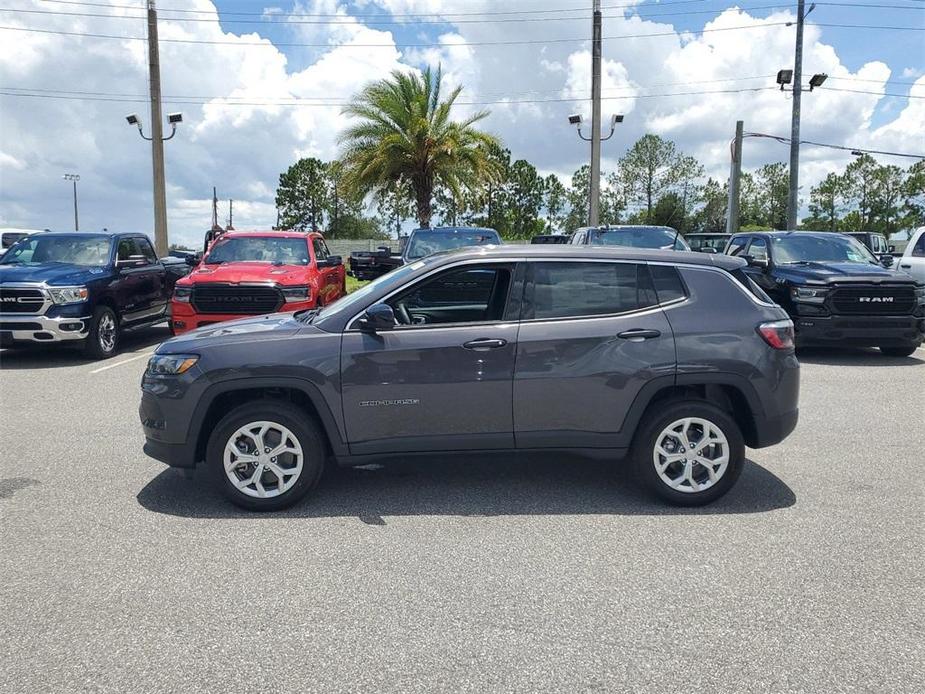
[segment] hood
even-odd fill
[[[810,262],[805,264],[789,265],[778,265],[775,269],[775,275],[797,283],[804,282],[832,283],[836,282],[857,281],[904,283],[908,282],[911,278],[905,278],[894,271],[872,264],[827,262]]]
[[[275,266],[268,263],[258,262],[237,262],[212,265],[201,264],[182,281],[181,285],[212,282],[236,284],[257,282],[262,283],[268,282],[285,285],[305,285],[308,266]]]
[[[301,331],[307,330],[321,332],[316,328],[294,318],[294,313],[276,313],[227,321],[199,328],[166,341],[157,348],[157,354],[184,353],[188,352],[197,353],[203,348],[243,341],[252,342],[285,338]]]
[[[71,285],[80,285],[105,276],[109,273],[106,267],[95,267],[69,264],[65,263],[46,263],[35,265],[0,265],[0,282],[19,283],[43,283],[60,286]]]

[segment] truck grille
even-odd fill
[[[913,287],[894,287],[872,286],[870,287],[845,287],[837,288],[833,293],[831,299],[833,313],[840,314],[899,315],[911,314],[915,310],[916,300]]]
[[[257,286],[210,285],[199,285],[192,288],[191,303],[196,312],[202,314],[228,314],[255,315],[276,312],[283,303],[283,297],[276,287]]]
[[[40,312],[46,301],[44,294],[41,289],[4,287],[0,285],[0,313],[17,314],[35,314]]]

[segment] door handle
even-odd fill
[[[904,269],[910,269],[912,265],[908,264],[901,264],[900,267]]]
[[[507,341],[503,339],[481,338],[467,342],[462,345],[464,348],[476,351],[486,351],[491,349],[495,349],[503,347],[507,344]]]
[[[632,329],[618,333],[617,337],[633,342],[642,342],[646,340],[660,337],[661,333],[659,330],[649,329]]]

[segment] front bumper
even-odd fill
[[[171,301],[171,310],[170,329],[174,335],[179,335],[199,328],[217,323],[253,317],[260,314],[225,314],[197,313],[188,302]],[[314,309],[317,305],[315,299],[309,301],[291,302],[284,303],[277,311],[281,312],[294,312],[309,309]]]
[[[24,315],[0,314],[0,342],[5,343],[21,342],[44,343],[50,343],[82,340],[88,337],[91,316],[72,317],[36,315]]]
[[[821,317],[797,316],[793,318],[796,334],[796,345],[801,346],[818,345],[841,346],[897,346],[922,343],[925,338],[925,319],[915,316],[839,315]]]

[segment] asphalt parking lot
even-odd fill
[[[794,435],[778,447],[749,452],[749,462],[736,488],[717,504],[700,510],[676,510],[649,500],[614,466],[579,460],[467,459],[419,462],[329,474],[316,494],[285,513],[263,516],[237,511],[209,489],[199,473],[191,481],[143,455],[137,412],[140,378],[148,354],[167,333],[159,329],[126,340],[123,353],[105,362],[87,362],[71,351],[0,352],[0,524],[0,690],[7,692],[86,691],[350,691],[925,692],[925,503],[925,349],[906,359],[886,358],[875,351],[803,352],[801,421]]]

